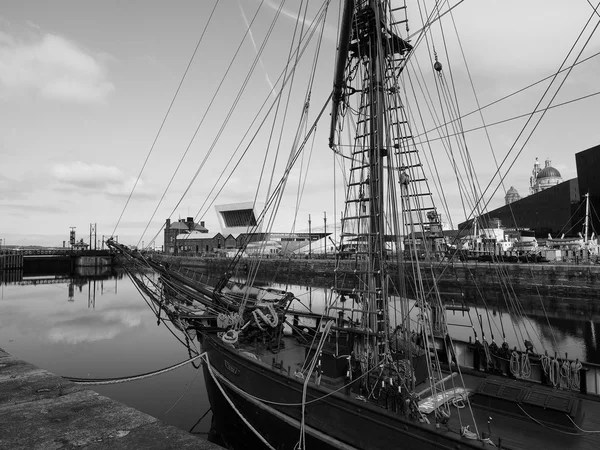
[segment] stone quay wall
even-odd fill
[[[593,300],[600,299],[600,265],[592,264],[523,263],[463,262],[446,263],[432,262],[420,262],[423,279],[430,282],[435,275],[442,291],[461,293],[468,298],[475,288],[490,293],[504,289],[507,276],[510,281],[512,289],[520,293],[573,300]],[[328,287],[333,283],[333,278],[336,261],[332,259],[303,259],[261,258],[258,275],[261,280],[266,280]],[[221,275],[228,269],[231,259],[208,257],[178,257],[161,255],[156,257],[179,265],[215,275]],[[395,282],[399,281],[400,270],[395,262],[389,262],[390,272],[397,275]],[[352,267],[352,260],[340,261],[340,268],[347,273]],[[251,258],[241,259],[238,269],[257,261]]]

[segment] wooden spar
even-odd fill
[[[339,45],[334,76],[334,84],[332,100],[331,129],[330,127],[329,147],[333,149],[335,131],[337,123],[338,110],[342,95],[344,84],[344,75],[350,42],[351,26],[354,16],[354,0],[346,0],[343,11],[339,39]]]
[[[419,398],[430,391],[434,388],[441,384],[446,382],[458,375],[458,372],[454,372],[440,380],[432,385],[417,393],[417,397]]]

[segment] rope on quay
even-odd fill
[[[77,384],[88,385],[107,385],[139,380],[162,374],[176,369],[194,361],[200,358],[203,355],[197,355],[193,357],[174,365],[155,371],[133,376],[115,378],[93,379],[88,378],[62,377]]]

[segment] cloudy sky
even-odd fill
[[[85,2],[80,1],[4,0],[0,16],[0,238],[8,245],[62,245],[72,227],[87,241],[90,223],[96,223],[98,236],[114,233],[125,243],[150,242],[166,219],[193,216],[205,222],[210,231],[219,231],[211,201],[206,199],[258,107],[271,96],[270,90],[283,70],[300,2],[286,2],[242,97],[235,99],[277,12],[279,0],[220,0],[209,23],[215,1],[156,0]],[[459,5],[442,20],[447,39],[456,41],[454,19],[481,106],[555,73],[594,10],[586,0],[466,0],[449,2]],[[598,121],[599,95],[550,110],[523,150],[506,179],[506,188],[513,184],[522,195],[527,193],[533,160],[550,158],[565,180],[576,177],[575,154],[600,143]],[[318,223],[326,212],[331,219],[336,206],[322,194],[332,184],[324,166],[333,160],[327,145],[328,110],[310,158],[300,162],[304,171],[309,164],[316,168],[317,177],[305,179],[303,202],[297,217],[297,229],[306,228],[309,213]],[[333,0],[326,21],[316,83],[310,100],[314,116],[330,91],[339,3]],[[231,175],[216,204],[252,200],[262,164],[260,149],[245,156],[240,169]],[[594,57],[573,69],[553,104],[560,103],[599,92],[600,57]],[[448,57],[439,31],[434,32],[435,51],[446,66],[448,58],[459,67],[453,73],[463,114],[476,106],[459,48],[448,43]],[[531,112],[547,86],[547,82],[483,111],[488,124]],[[494,172],[490,146],[484,131],[466,133],[481,185],[486,185]],[[508,153],[527,118],[522,118],[488,128],[498,161]],[[294,199],[285,202],[276,226],[283,232],[294,220]],[[200,45],[162,130],[161,125],[201,35]],[[411,32],[419,29],[420,18],[415,1],[408,2]],[[580,59],[600,52],[600,37],[593,34]],[[461,221],[459,200],[450,187],[447,192],[455,222]],[[422,45],[418,59],[424,69],[430,70],[433,52]],[[308,27],[323,2],[312,1],[306,13]],[[464,120],[466,130],[481,126],[481,117],[477,113]],[[499,190],[489,207],[502,205],[504,192]],[[281,141],[282,147],[291,145],[294,127]],[[233,111],[228,127],[220,132],[221,122]],[[585,39],[600,19],[593,18]],[[300,111],[290,106],[290,118]],[[568,60],[573,62],[582,42]],[[430,11],[435,2],[423,2]],[[134,195],[127,200],[137,179]]]

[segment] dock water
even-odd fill
[[[222,450],[220,446],[173,426],[164,423],[156,418],[101,395],[86,387],[77,384],[14,357],[0,348],[0,449],[22,450],[39,449],[69,449],[73,448],[94,449],[185,449]]]

